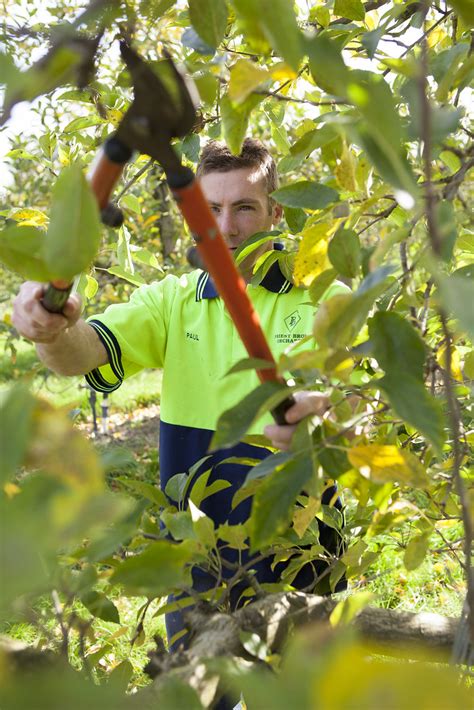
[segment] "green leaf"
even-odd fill
[[[125,660],[117,664],[109,674],[107,684],[112,686],[117,692],[121,692],[125,695],[134,673],[134,668],[132,664],[129,660]]]
[[[156,20],[163,15],[175,4],[176,0],[141,0],[140,7],[140,12],[144,14],[151,20]]]
[[[93,616],[108,622],[112,622],[118,624],[120,623],[120,618],[119,613],[115,605],[103,594],[96,591],[90,591],[80,596],[80,600]]]
[[[322,272],[314,279],[309,288],[309,296],[313,305],[317,305],[329,287],[333,282],[337,275],[337,271],[334,269],[327,269]]]
[[[286,385],[275,381],[266,381],[243,398],[238,404],[223,413],[219,418],[214,436],[211,443],[211,448],[215,449],[232,446],[240,441],[251,426],[260,416],[284,400],[288,395],[289,390]]]
[[[45,237],[45,232],[35,227],[23,226],[10,226],[0,232],[0,259],[7,267],[16,272],[25,279],[43,282],[49,281],[52,276],[52,272],[45,263],[45,259],[43,254]]]
[[[113,275],[115,275],[136,286],[140,286],[146,283],[146,282],[140,275],[135,273],[131,273],[119,266],[114,266],[107,269],[107,272]]]
[[[25,71],[15,75],[9,66],[8,74],[11,81],[7,84],[4,101],[4,115],[0,125],[9,117],[12,107],[17,103],[23,101],[30,101],[39,95],[47,93],[59,86],[71,80],[81,64],[84,66],[87,61],[86,53],[91,51],[92,45],[87,46],[85,42],[78,41],[74,44],[73,42],[55,44],[49,52],[37,62]]]
[[[177,677],[169,676],[160,681],[159,696],[159,710],[175,710],[179,709],[186,710],[202,710],[203,706],[196,691],[189,685]]]
[[[201,38],[192,26],[185,29],[181,37],[181,41],[183,46],[194,50],[198,54],[205,56],[212,56],[215,54],[216,50],[203,40]]]
[[[422,563],[425,558],[429,548],[429,535],[424,534],[413,537],[407,545],[404,555],[404,564],[407,570],[411,571],[417,569]]]
[[[468,27],[474,27],[474,7],[471,0],[449,0],[448,4],[454,8],[456,12],[461,18]]]
[[[332,612],[329,618],[330,624],[333,626],[344,625],[348,624],[355,619],[360,612],[372,601],[374,600],[374,594],[369,591],[364,591],[351,594],[348,598],[338,603]]]
[[[255,370],[270,369],[274,366],[274,362],[270,362],[266,360],[258,358],[244,358],[231,367],[226,374],[226,376],[232,374],[243,371],[251,370]]]
[[[189,506],[193,528],[197,538],[205,548],[212,549],[216,547],[217,540],[213,521],[194,504],[191,498],[189,500]]]
[[[155,254],[146,249],[131,247],[130,249],[134,262],[138,262],[146,265],[157,270],[161,273],[164,273],[163,269],[158,260]]]
[[[240,59],[231,67],[228,92],[229,98],[237,104],[242,102],[262,83],[271,79],[271,74],[266,70],[261,68],[255,63],[245,59]]]
[[[0,469],[0,486],[9,479],[24,460],[32,430],[35,401],[27,388],[22,383],[2,392],[0,402],[0,440],[1,444]]]
[[[440,107],[433,103],[430,107],[431,115],[431,136],[433,143],[439,143],[445,139],[447,135],[456,130],[464,113],[463,108],[449,107]],[[401,93],[408,102],[410,119],[409,130],[409,134],[411,139],[423,140],[425,128],[424,123],[424,111],[421,99],[418,82],[414,79],[406,81],[403,87]]]
[[[351,79],[351,71],[345,64],[338,45],[335,41],[329,38],[326,32],[322,32],[307,41],[307,49],[311,74],[316,84],[329,94],[345,97],[347,93],[347,86]],[[326,70],[329,65],[331,67],[331,71]]]
[[[165,490],[166,495],[173,501],[180,503],[183,501],[188,482],[189,482],[189,474],[184,472],[176,474],[169,479],[166,485]]]
[[[259,550],[272,543],[276,535],[284,532],[291,521],[294,503],[313,473],[312,461],[309,456],[303,455],[292,458],[277,470],[264,479],[254,496],[252,504],[252,510],[248,525],[252,550]]]
[[[318,452],[318,459],[326,474],[332,478],[337,478],[342,474],[349,470],[351,467],[346,451],[336,448],[331,448],[330,446],[326,446]]]
[[[23,149],[14,149],[6,153],[5,157],[9,157],[18,160],[18,159],[25,160],[38,160],[38,156],[32,154]]]
[[[284,217],[287,223],[290,230],[293,234],[298,234],[303,230],[307,220],[307,216],[305,212],[300,208],[294,208],[286,206],[284,209]]]
[[[287,63],[292,68],[297,72],[303,53],[303,46],[302,37],[296,19],[292,0],[255,0],[255,13],[266,37],[272,47]]]
[[[245,482],[245,484],[259,478],[265,477],[279,469],[293,456],[290,453],[281,451],[269,456],[262,460],[252,468],[247,475]]]
[[[89,127],[96,126],[104,122],[100,117],[95,115],[87,116],[78,117],[74,119],[63,129],[63,133],[67,134],[79,131]]]
[[[365,17],[365,8],[361,0],[335,0],[334,7],[334,16],[341,17],[356,21],[362,21]]]
[[[459,323],[461,330],[465,330],[472,340],[474,337],[474,309],[472,304],[474,303],[474,279],[472,275],[467,276],[456,273],[442,279],[438,291],[438,297],[441,303],[454,317]]]
[[[444,418],[439,401],[429,394],[424,385],[418,378],[403,370],[397,372],[394,368],[381,379],[376,382],[386,394],[397,415],[417,429],[432,442],[433,446],[439,451],[444,441]]]
[[[231,152],[236,155],[240,153],[241,147],[246,134],[250,115],[253,108],[262,100],[261,96],[252,95],[243,102],[237,105],[233,103],[226,94],[221,100],[220,106],[224,138]]]
[[[381,176],[396,188],[411,195],[416,196],[417,192],[416,182],[407,159],[403,143],[406,138],[396,104],[390,88],[381,76],[366,72],[358,71],[352,73],[353,81],[348,86],[348,94],[350,99],[358,108],[364,119],[348,129],[354,139],[368,154],[369,158]]]
[[[329,124],[325,124],[320,128],[308,131],[291,146],[290,151],[291,155],[296,158],[307,158],[315,150],[325,145],[336,138],[337,134],[333,126]]]
[[[400,314],[389,311],[375,313],[368,323],[369,333],[373,355],[381,367],[388,373],[394,369],[399,372],[404,371],[422,381],[426,353],[425,344],[418,330]]]
[[[56,279],[72,280],[75,275],[88,268],[96,255],[100,243],[101,225],[97,202],[79,164],[72,164],[62,171],[53,189],[51,215],[48,231],[45,237],[44,247],[45,261]]]
[[[306,180],[302,180],[274,191],[271,195],[277,202],[285,206],[314,210],[326,208],[326,206],[339,200],[339,195],[337,191],[325,185]]]
[[[194,530],[190,512],[188,511],[180,511],[168,510],[162,512],[160,517],[167,529],[174,539],[179,541],[184,540],[191,540],[195,538]]]
[[[167,498],[163,492],[155,486],[139,480],[123,476],[115,480],[119,481],[132,491],[149,500],[160,507],[166,507],[168,504]]]
[[[185,543],[175,543],[163,540],[152,543],[145,551],[122,562],[110,579],[112,583],[123,585],[129,594],[149,595],[153,598],[167,594],[174,588],[181,586],[191,586],[191,574],[188,565],[194,558],[194,545]]]
[[[385,31],[382,27],[377,28],[377,29],[364,33],[361,38],[361,43],[367,51],[367,54],[370,59],[374,58],[377,47],[380,40],[383,36]]]
[[[141,203],[135,195],[131,194],[127,194],[121,198],[120,202],[120,206],[125,208],[139,215],[141,214],[142,208]]]
[[[387,288],[386,278],[394,268],[390,266],[384,266],[371,273],[362,283],[354,294],[338,294],[321,303],[315,317],[313,328],[313,335],[323,348],[330,347],[337,350],[345,347],[351,344],[363,326],[376,298]]]
[[[248,534],[245,524],[232,524],[226,523],[219,526],[217,533],[219,539],[228,543],[231,548],[241,550],[248,549],[248,542],[247,544]]]
[[[218,81],[216,77],[209,73],[193,78],[201,100],[204,104],[213,105],[216,99],[218,86]]]
[[[277,237],[281,236],[281,232],[277,230],[273,230],[268,232],[259,232],[247,238],[234,252],[234,258],[237,264],[241,264],[243,260],[261,246],[269,242],[273,242]]]
[[[188,4],[191,23],[201,39],[213,48],[217,48],[224,36],[227,27],[228,11],[225,0],[189,0]]]
[[[328,256],[331,263],[338,272],[343,276],[350,278],[357,276],[361,263],[361,249],[358,235],[353,230],[345,229],[339,229],[329,243],[328,248]]]

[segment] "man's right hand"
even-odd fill
[[[80,317],[82,303],[79,294],[71,294],[65,306],[62,314],[49,313],[43,306],[41,302],[45,289],[45,285],[37,282],[28,281],[23,283],[18,294],[13,303],[12,322],[20,335],[36,343],[52,344],[68,328],[74,325]]]

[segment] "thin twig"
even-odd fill
[[[119,194],[116,198],[116,202],[118,202],[134,183],[138,181],[141,176],[149,169],[154,162],[155,162],[153,158],[149,158],[151,159],[136,173],[134,175],[125,185]]]
[[[64,622],[64,618],[63,609],[57,591],[53,589],[51,593],[55,615],[61,631],[62,640],[61,647],[61,652],[63,656],[67,659],[68,658],[69,644],[69,630],[67,626]]]

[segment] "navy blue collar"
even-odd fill
[[[278,261],[275,261],[272,265],[259,285],[271,292],[281,294],[288,293],[292,288],[294,284],[287,280],[281,271]],[[199,276],[196,289],[196,301],[200,301],[203,299],[215,298],[219,296],[211,277],[208,272],[203,271]],[[274,249],[281,250],[283,248],[281,244],[274,244]]]

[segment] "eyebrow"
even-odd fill
[[[243,204],[247,204],[258,205],[259,201],[252,198],[244,198],[233,202],[232,201],[232,206],[238,206]],[[215,206],[221,206],[221,203],[217,202],[213,200],[209,200],[209,204]]]

